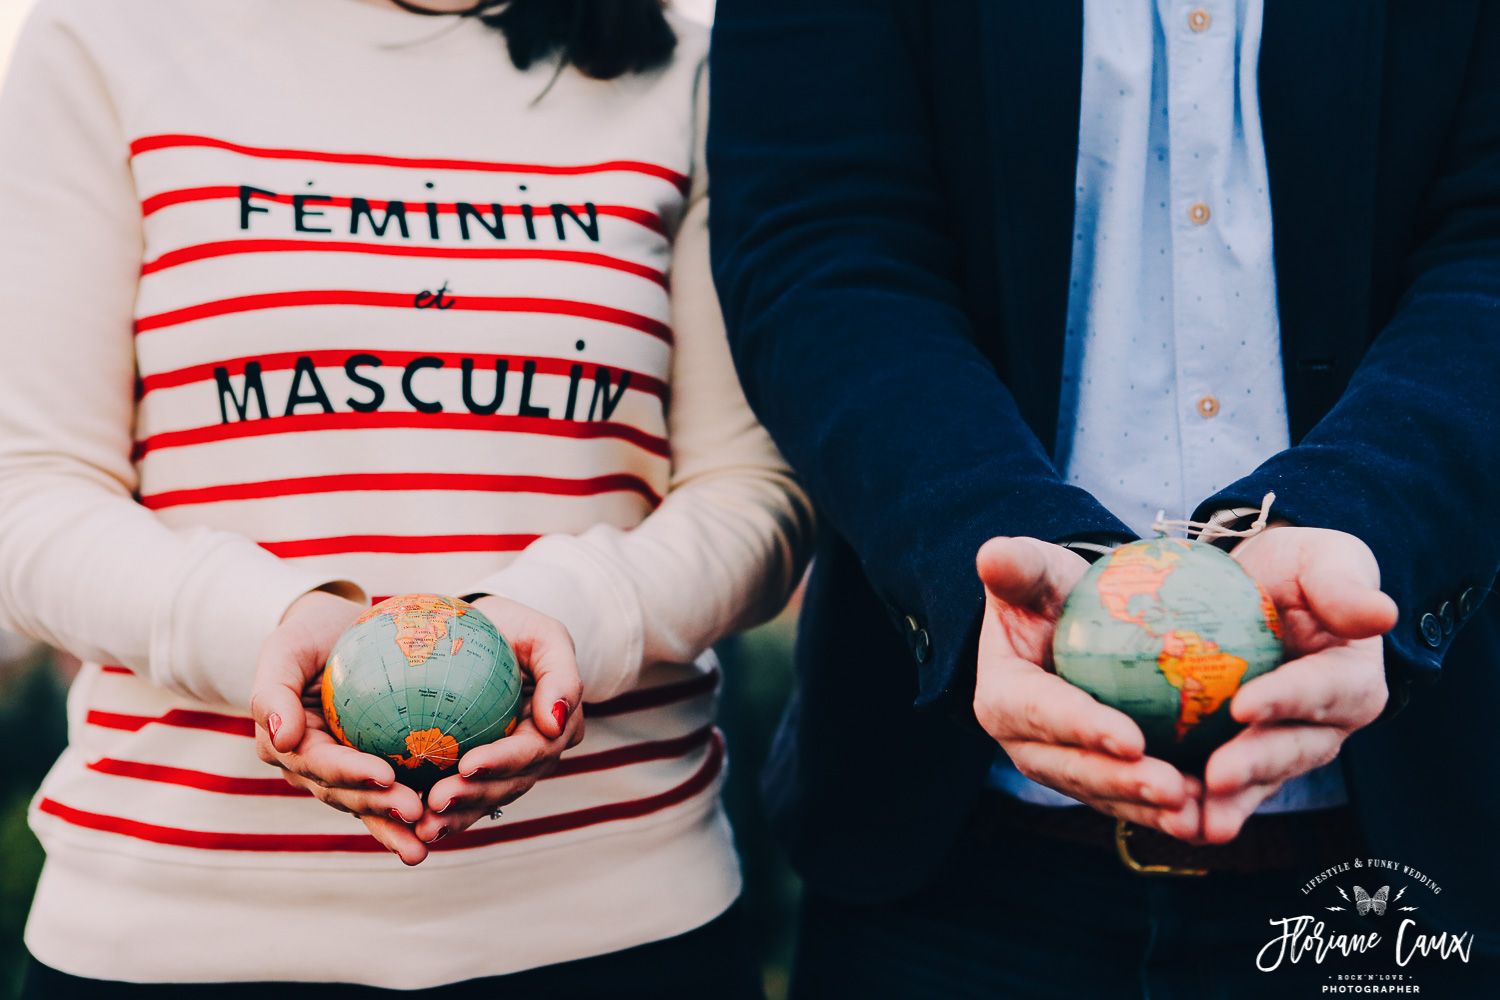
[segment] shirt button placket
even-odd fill
[[[1201,475],[1194,457],[1212,445],[1212,425],[1223,407],[1215,394],[1205,391],[1210,375],[1205,360],[1194,347],[1205,333],[1200,327],[1197,310],[1203,308],[1201,298],[1183,303],[1189,311],[1177,310],[1177,378],[1183,406],[1191,407],[1189,420],[1182,425],[1183,468],[1187,481]],[[1184,195],[1199,194],[1187,207],[1185,220],[1191,233],[1176,249],[1190,289],[1196,285],[1191,276],[1205,264],[1189,247],[1198,248],[1208,234],[1201,231],[1208,226],[1213,213],[1202,193],[1209,189],[1214,167],[1212,160],[1200,160],[1188,153],[1183,161]],[[1201,71],[1201,58],[1208,40],[1202,37],[1213,21],[1205,7],[1195,7],[1187,13],[1187,26],[1193,33],[1178,45],[1179,58],[1169,66],[1169,74],[1183,74],[1181,82],[1193,88],[1192,107],[1197,108],[1197,90],[1205,84]],[[1202,137],[1203,119],[1188,109],[1188,100],[1179,101],[1172,110],[1174,141],[1180,138],[1189,146]],[[1190,393],[1190,385],[1198,390]]]

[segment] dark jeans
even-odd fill
[[[1283,961],[1274,972],[1259,972],[1255,960],[1262,947],[1280,932],[1268,921],[1305,913],[1323,916],[1299,891],[1310,872],[1173,878],[1135,875],[1107,850],[1065,843],[1008,829],[970,827],[933,885],[913,898],[887,905],[851,905],[808,894],[804,897],[797,957],[792,977],[791,1000],[982,1000],[1289,1000],[1340,995],[1323,991],[1342,974],[1373,971],[1406,975],[1424,1000],[1484,1000],[1500,997],[1500,973],[1475,950],[1470,965],[1416,961],[1404,969],[1395,967],[1390,944],[1397,926],[1383,923],[1377,929],[1389,938],[1372,963],[1332,956],[1322,964]]]
[[[186,1000],[199,997],[223,1000],[374,1000],[378,998],[412,998],[416,1000],[474,1000],[491,997],[507,1000],[695,1000],[763,1000],[759,971],[750,950],[741,904],[737,904],[721,917],[687,934],[619,952],[503,976],[468,981],[425,990],[400,991],[345,984],[283,983],[136,984],[84,979],[67,975],[31,960],[21,998],[25,1000]],[[440,961],[440,956],[413,956],[413,961]]]

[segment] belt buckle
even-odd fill
[[[1118,817],[1115,825],[1114,842],[1118,855],[1125,866],[1137,874],[1174,877],[1199,877],[1209,875],[1209,870],[1166,865],[1148,865],[1140,863],[1131,855],[1127,841],[1131,833],[1128,822]]]

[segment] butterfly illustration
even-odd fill
[[[1386,909],[1390,886],[1383,886],[1372,896],[1366,893],[1362,887],[1356,885],[1353,889],[1355,902],[1358,914],[1363,916],[1373,909],[1376,915],[1383,915]]]

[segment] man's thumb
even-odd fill
[[[975,558],[979,576],[986,589],[988,600],[1015,606],[1039,607],[1063,596],[1044,548],[1048,543],[1025,537],[995,537],[983,544]]]
[[[1310,610],[1322,625],[1340,638],[1354,640],[1383,635],[1395,626],[1399,611],[1394,600],[1378,588],[1378,570],[1375,579],[1338,559],[1327,559],[1315,563],[1304,570],[1301,584],[1304,597]]]

